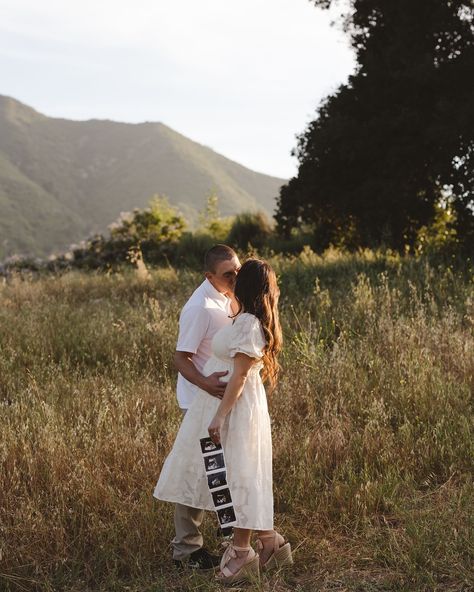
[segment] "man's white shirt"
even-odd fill
[[[202,373],[204,366],[212,354],[211,345],[212,339],[217,331],[223,327],[232,323],[231,314],[231,300],[217,290],[206,278],[203,283],[196,289],[181,311],[179,322],[179,335],[176,350],[193,354],[192,360],[198,371]],[[189,408],[198,388],[178,373],[177,390],[178,405],[183,409]]]

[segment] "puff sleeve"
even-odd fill
[[[229,346],[229,355],[233,358],[238,353],[244,353],[250,357],[260,359],[263,355],[263,350],[266,343],[260,321],[257,317],[249,313],[241,313],[236,319],[232,327],[232,335]]]

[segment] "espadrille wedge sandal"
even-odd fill
[[[220,565],[220,572],[216,575],[216,579],[221,583],[230,585],[239,583],[255,581],[259,576],[259,557],[252,547],[238,547],[230,543],[229,543],[222,557]],[[238,557],[237,552],[240,551],[247,551],[248,553],[245,562],[236,573],[232,572],[227,565],[231,559],[235,559]]]
[[[261,540],[272,539],[274,540],[269,545],[273,545],[273,551],[265,563],[260,562],[260,567],[265,571],[293,564],[293,558],[290,543],[285,541],[285,538],[276,532],[266,534],[259,535],[257,539],[257,548],[260,553],[263,549],[264,545]]]

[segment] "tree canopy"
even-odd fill
[[[317,117],[300,136],[294,153],[299,159],[298,174],[281,189],[276,217],[280,229],[287,235],[301,223],[311,224],[321,248],[341,238],[355,246],[372,246],[383,243],[398,248],[414,243],[418,229],[432,221],[440,203],[448,202],[453,210],[457,234],[468,244],[474,245],[474,10],[474,0],[351,0],[343,5],[335,0],[311,0],[317,6],[325,9],[338,4],[347,7],[340,20],[357,57],[357,69],[345,84],[324,100],[317,111]]]

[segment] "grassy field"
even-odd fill
[[[249,589],[272,591],[473,591],[473,494],[474,286],[472,262],[452,263],[369,252],[347,255],[329,251],[321,258],[306,250],[295,259],[273,258],[282,289],[281,310],[285,341],[282,379],[270,402],[273,427],[276,525],[292,541],[296,560],[292,570],[267,576]],[[11,277],[0,286],[0,590],[153,592],[220,589],[209,576],[176,573],[170,565],[169,541],[173,530],[171,505],[153,499],[152,490],[181,420],[174,393],[176,375],[171,363],[180,308],[201,278],[199,273],[168,268],[152,270],[148,280],[131,271],[106,276],[73,272],[61,276]],[[215,517],[209,514],[203,527],[208,544],[218,551]]]

